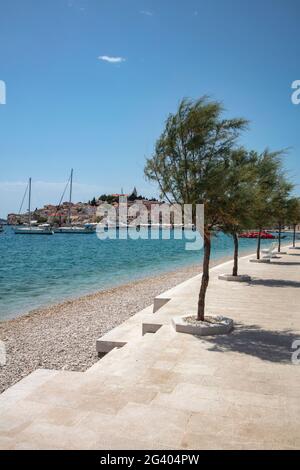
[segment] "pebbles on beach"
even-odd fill
[[[96,339],[124,321],[132,315],[153,303],[154,297],[200,272],[200,266],[191,266],[182,269],[141,280],[73,300],[66,301],[57,305],[39,309],[17,318],[0,323],[0,339],[5,342],[7,361],[6,365],[0,368],[0,393],[33,371],[38,368],[59,369],[78,371],[84,371],[95,363],[98,359],[95,349]]]

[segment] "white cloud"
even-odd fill
[[[143,11],[140,11],[140,14],[147,16],[153,16],[153,12],[145,10],[141,10]]]
[[[103,55],[104,56],[99,56],[98,59],[106,62],[114,64],[121,63],[126,61],[126,59],[122,57],[118,57]]]

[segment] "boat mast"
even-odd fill
[[[29,227],[31,224],[31,176],[29,179],[29,188],[28,205],[28,211]]]
[[[69,203],[68,220],[68,224],[71,225],[71,209],[72,197],[72,193],[73,177],[73,169],[71,169],[70,182],[70,188],[69,199]]]

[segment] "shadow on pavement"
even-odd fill
[[[235,328],[231,334],[205,338],[205,341],[211,343],[210,351],[225,352],[236,352],[253,356],[265,361],[279,363],[292,364],[291,360],[291,356],[294,351],[291,346],[295,340],[300,339],[299,334],[297,335],[293,332],[289,330],[281,331],[273,331],[265,330],[255,325],[249,325],[236,324]]]

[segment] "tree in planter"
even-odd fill
[[[278,221],[277,222],[278,228],[278,253],[282,252],[281,251],[282,229],[287,219],[288,215],[288,204],[290,193],[293,189],[293,185],[286,180],[282,173],[280,174],[277,180],[274,197],[273,196],[272,205],[274,220]]]
[[[253,211],[252,216],[254,227],[258,230],[257,247],[257,259],[260,259],[261,243],[261,233],[266,226],[271,226],[274,222],[274,217],[273,204],[279,176],[281,172],[283,151],[270,152],[267,148],[262,154],[253,153],[256,155],[255,172],[255,182],[253,188],[253,197],[254,203],[252,206]]]
[[[287,214],[286,221],[288,225],[292,225],[293,229],[293,246],[295,249],[296,243],[296,228],[297,226],[300,222],[300,198],[292,198],[288,200],[287,209]]]
[[[253,205],[255,205],[253,188],[255,183],[256,177],[255,166],[257,162],[257,154],[253,152],[248,153],[245,149],[241,148],[232,150],[229,160],[225,162],[223,186],[224,188],[224,195],[222,199],[222,219],[221,228],[224,233],[228,234],[233,238],[234,250],[234,261],[232,273],[234,277],[238,277],[239,236],[239,233],[243,230],[253,228],[253,222],[252,216],[254,209]]]
[[[203,232],[204,244],[203,271],[198,303],[197,319],[203,322],[205,313],[205,301],[206,293],[209,282],[209,267],[211,247],[211,234],[213,229],[221,220],[221,206],[223,195],[224,163],[230,158],[230,154],[240,133],[247,125],[247,121],[241,118],[235,119],[222,119],[223,108],[219,102],[210,101],[206,96],[195,101],[183,100],[175,114],[170,114],[165,124],[165,129],[156,143],[155,151],[152,157],[147,160],[145,168],[145,175],[149,179],[157,182],[162,196],[171,203],[184,204],[190,204],[194,207],[198,204],[204,204],[205,212],[205,219]]]

